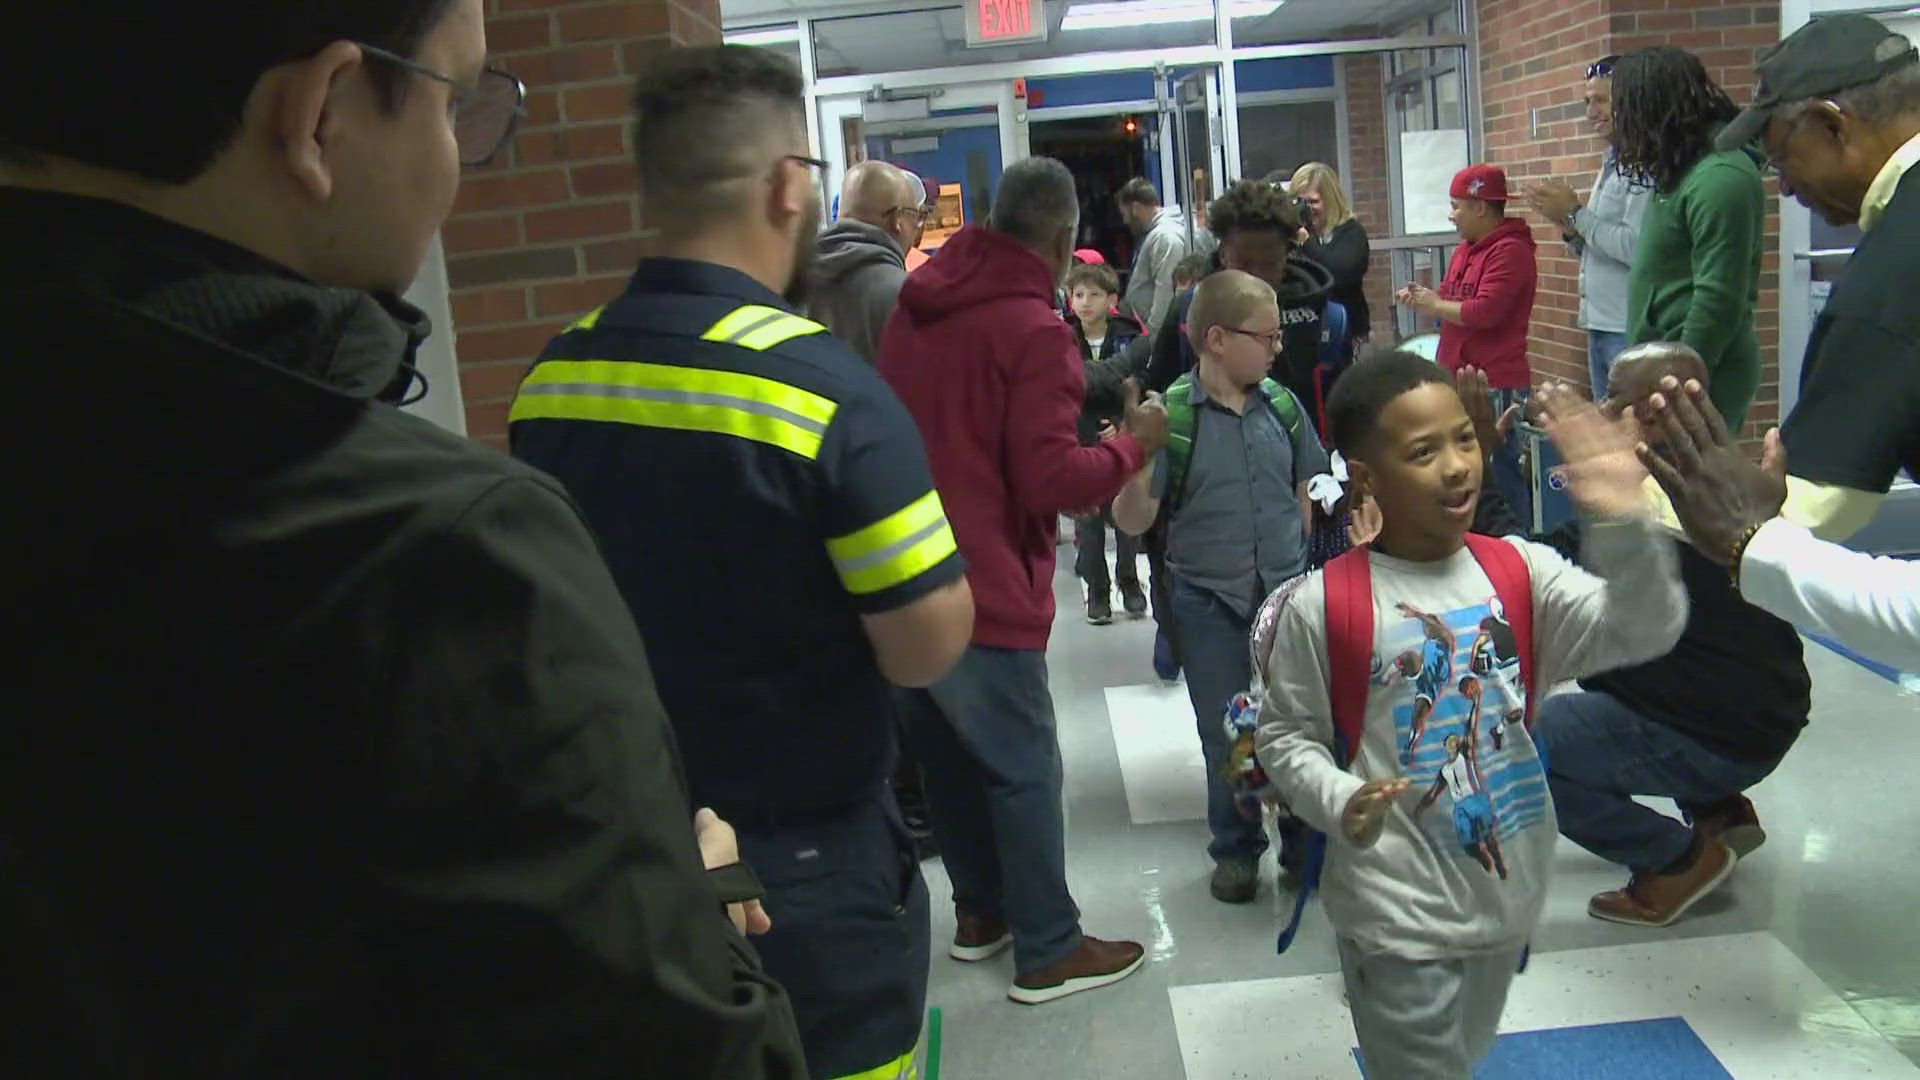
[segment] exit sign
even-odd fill
[[[969,47],[991,47],[1017,43],[1045,41],[1049,35],[1044,0],[965,0],[967,43]]]

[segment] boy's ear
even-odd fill
[[[1373,497],[1373,480],[1370,469],[1366,463],[1354,457],[1343,454],[1343,458],[1347,464],[1350,484],[1353,489]]]

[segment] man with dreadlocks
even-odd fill
[[[1629,280],[1629,342],[1677,341],[1692,347],[1708,365],[1711,400],[1731,429],[1738,430],[1759,385],[1761,364],[1753,318],[1759,290],[1766,199],[1758,166],[1764,157],[1749,145],[1716,152],[1715,138],[1735,117],[1737,110],[1694,54],[1668,47],[1651,47],[1622,57],[1613,71],[1614,135],[1619,168],[1631,179],[1652,187]]]

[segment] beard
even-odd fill
[[[817,242],[822,216],[822,212],[817,202],[812,205],[796,234],[792,274],[782,297],[794,310],[804,310],[807,300],[812,296],[818,253]]]

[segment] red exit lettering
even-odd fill
[[[1007,37],[1030,35],[1032,27],[1032,15],[1031,0],[977,0],[979,9],[981,38],[988,40]]]

